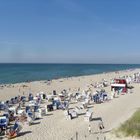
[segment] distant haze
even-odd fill
[[[92,0],[44,0],[40,1],[36,0],[11,0],[7,1],[5,0],[1,0],[0,3],[0,63],[121,63],[119,64],[126,63],[140,63],[140,2],[139,0]]]

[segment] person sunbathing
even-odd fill
[[[9,132],[6,133],[8,134],[6,134],[9,139],[14,138],[17,136],[17,132],[12,128],[10,128]]]
[[[13,127],[10,128],[9,132],[6,133],[8,134],[6,134],[8,138],[11,138],[9,139],[14,138],[20,133],[18,132],[20,131],[18,121],[16,121]]]

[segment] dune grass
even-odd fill
[[[136,137],[140,138],[140,109],[138,109],[132,116],[131,118],[126,121],[122,124],[121,125],[117,130],[115,130],[116,137],[117,136],[122,136],[122,135],[126,137],[130,136],[135,137]]]

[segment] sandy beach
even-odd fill
[[[124,95],[119,95],[119,97],[104,103],[100,104],[94,104],[92,108],[93,110],[93,119],[90,123],[91,127],[91,134],[89,134],[88,129],[89,122],[85,122],[83,115],[81,115],[74,119],[70,120],[66,120],[64,115],[63,110],[58,110],[51,112],[49,112],[47,116],[43,116],[41,120],[36,120],[34,125],[29,126],[24,123],[23,128],[19,137],[15,138],[15,140],[76,140],[76,132],[78,132],[78,140],[96,140],[98,136],[102,140],[106,137],[106,140],[132,140],[135,138],[117,138],[113,135],[111,133],[113,129],[118,127],[122,123],[130,117],[136,110],[136,109],[140,107],[140,103],[139,101],[140,95],[139,93],[140,89],[140,85],[137,83],[132,83],[131,86],[133,86],[133,93],[128,93]],[[20,83],[8,85],[2,85],[0,88],[0,100],[7,100],[15,96],[19,95],[23,95],[27,96],[30,92],[35,95],[39,92],[43,92],[50,95],[54,89],[58,93],[65,89],[71,92],[77,92],[77,91],[81,92],[88,87],[91,87],[91,84],[95,84],[97,82],[102,81],[100,80],[105,79],[108,81],[113,78],[118,78],[119,76],[130,75],[137,72],[140,72],[140,69],[133,70],[129,70],[114,72],[105,73],[94,75],[75,77],[57,79],[50,81],[36,81],[28,83]],[[98,125],[98,119],[101,117],[104,123],[105,129],[103,134],[99,134]],[[110,86],[103,88],[110,94],[111,92],[111,87]],[[95,92],[96,90],[93,86],[91,91]],[[72,104],[71,107],[78,105],[76,104]]]
[[[136,140],[140,139],[140,46],[140,0],[63,0],[1,0],[0,3],[0,140],[7,140],[11,139],[18,140]]]

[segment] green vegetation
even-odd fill
[[[115,131],[116,136],[122,136],[122,135],[126,137],[129,136],[139,137],[140,139],[140,109],[136,111],[131,118],[124,122],[124,124],[120,124],[122,125],[116,130]]]

